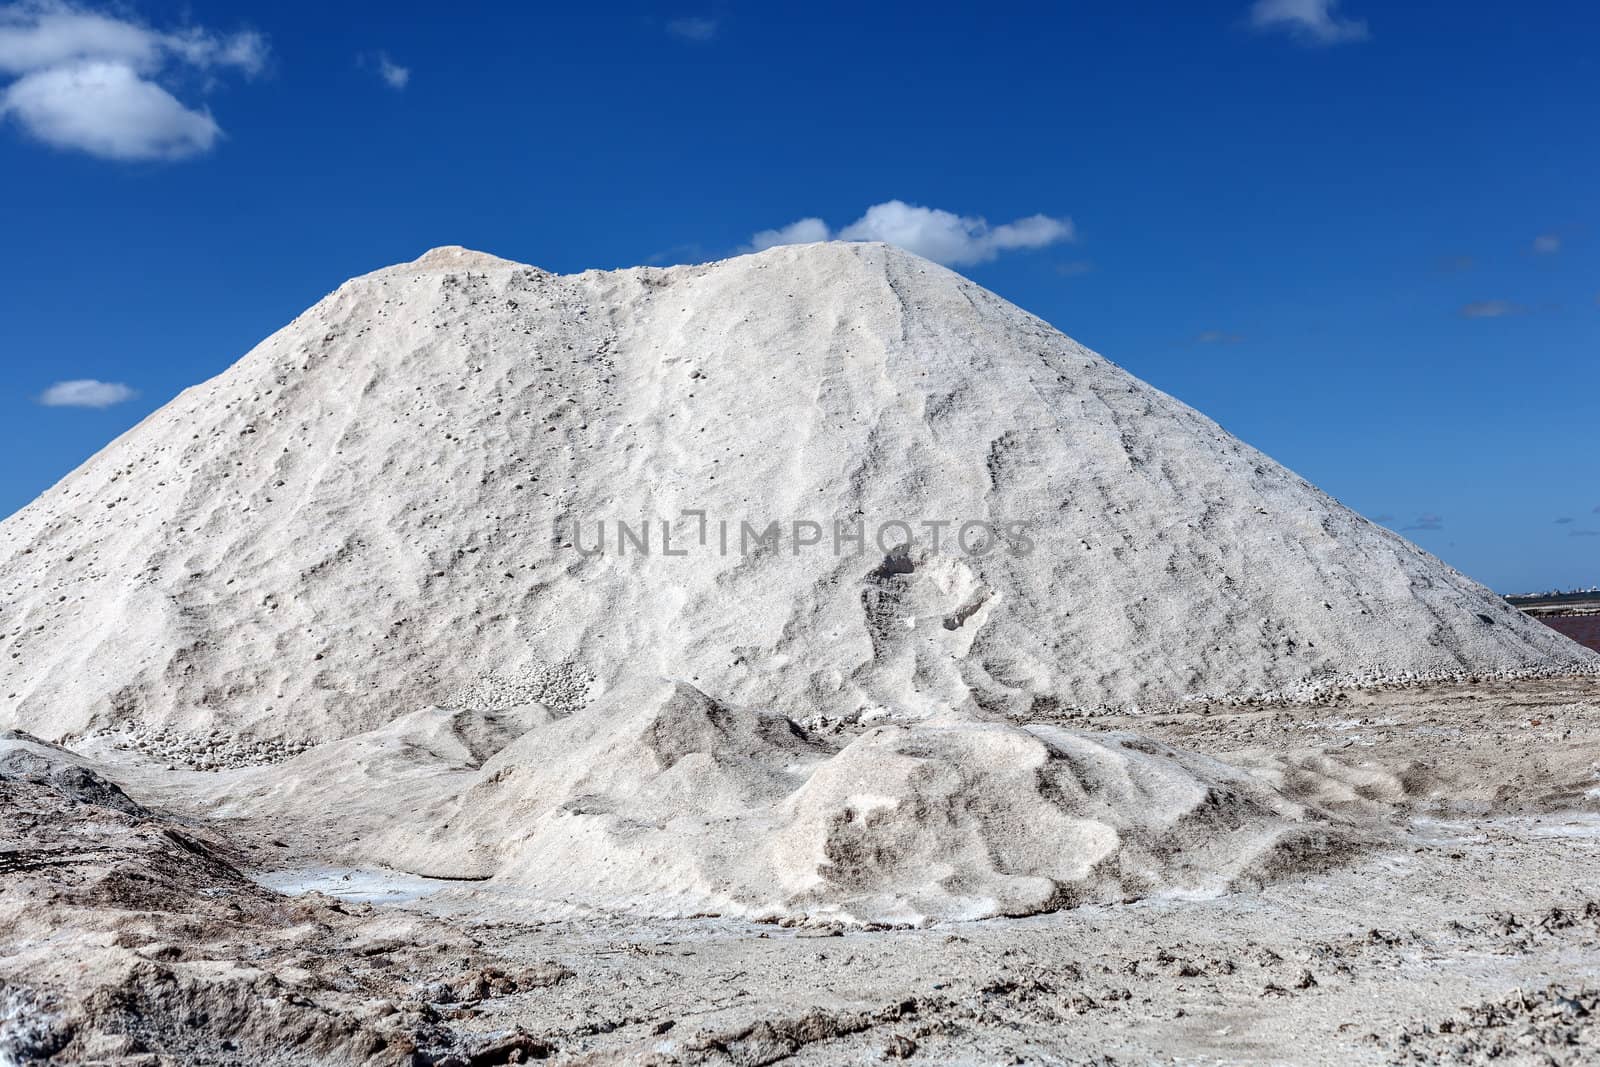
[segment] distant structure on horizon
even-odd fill
[[[1600,586],[1579,590],[1509,595],[1504,599],[1531,617],[1537,619],[1553,629],[1595,651],[1600,651]]]

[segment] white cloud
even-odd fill
[[[810,243],[829,240],[832,235],[828,226],[821,218],[812,217],[799,220],[781,228],[761,231],[752,236],[751,247],[757,251],[781,245]]]
[[[1038,214],[994,227],[981,217],[964,216],[893,200],[869,207],[862,217],[834,234],[821,218],[806,218],[779,229],[761,231],[753,236],[750,247],[759,250],[777,245],[821,241],[834,236],[845,241],[883,241],[943,264],[964,265],[993,261],[1001,252],[1023,249],[1036,249],[1074,238],[1072,221]]]
[[[1036,215],[992,228],[980,217],[962,217],[947,211],[916,206],[894,200],[868,208],[862,218],[841,231],[839,236],[846,240],[885,241],[944,264],[967,264],[991,261],[1002,251],[1042,247],[1071,238],[1073,230],[1070,221]]]
[[[58,147],[73,148],[111,159],[179,158],[207,151],[220,135],[220,129],[208,113],[190,110],[155,83],[144,80],[129,66],[111,62],[89,62],[52,68],[24,76],[0,95],[0,116],[16,117],[36,138]]]
[[[234,68],[249,77],[257,76],[265,67],[268,55],[265,38],[259,34],[247,31],[238,33],[226,38],[219,38],[203,30],[191,29],[176,35],[168,35],[165,39],[172,52],[186,62],[201,69],[220,68]]]
[[[59,382],[51,386],[40,396],[39,401],[42,405],[52,407],[107,408],[131,399],[136,395],[136,391],[124,384],[103,382],[92,379],[84,379]]]
[[[380,77],[389,87],[397,91],[405,88],[409,82],[411,74],[410,69],[396,63],[385,53],[380,52],[377,56],[377,69]]]
[[[114,159],[180,158],[210,150],[222,132],[207,110],[184,104],[156,79],[187,69],[211,73],[230,69],[252,77],[264,68],[267,56],[265,39],[249,31],[223,36],[194,26],[164,33],[127,18],[96,13],[61,0],[26,0],[0,9],[0,72],[16,78],[0,92],[0,119],[13,119],[34,137],[54,146]]]
[[[224,37],[195,26],[172,32],[160,32],[131,20],[99,14],[60,0],[25,0],[0,9],[0,72],[18,75],[89,60],[119,61],[146,75],[157,73],[172,59],[201,69],[232,68],[252,76],[265,66],[267,51],[265,39],[249,30]]]
[[[1250,25],[1257,30],[1286,32],[1305,43],[1327,45],[1365,40],[1370,36],[1366,22],[1360,19],[1342,18],[1336,12],[1340,0],[1255,0],[1250,13]]]
[[[666,24],[668,32],[682,39],[697,42],[708,42],[715,38],[720,27],[719,21],[713,18],[699,17],[681,17],[668,20]]]
[[[0,73],[20,74],[92,58],[120,60],[141,70],[153,70],[160,66],[161,50],[159,36],[132,24],[108,17],[51,5],[20,3],[0,10]]]
[[[1537,254],[1549,255],[1558,253],[1562,247],[1562,240],[1560,236],[1554,233],[1537,235],[1531,243],[1531,251]]]

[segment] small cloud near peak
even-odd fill
[[[1072,220],[1037,214],[993,227],[981,216],[960,216],[951,212],[891,200],[869,207],[861,218],[836,232],[821,218],[807,217],[779,228],[760,231],[752,236],[749,248],[758,251],[779,245],[830,240],[886,242],[945,265],[966,265],[991,262],[1004,252],[1041,248],[1074,239]]]
[[[751,237],[751,247],[757,251],[783,245],[804,244],[830,240],[831,230],[823,219],[813,217],[798,220],[783,227],[759,231]]]

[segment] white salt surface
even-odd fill
[[[420,899],[445,889],[460,886],[462,882],[443,879],[427,878],[386,869],[338,867],[330,866],[268,872],[254,875],[255,881],[270,889],[289,895],[300,895],[311,892],[320,892],[346,901],[377,904],[394,904]]]

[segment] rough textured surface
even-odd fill
[[[1423,551],[1360,518],[1194,412],[956,274],[883,245],[790,246],[711,265],[560,276],[455,248],[348,282],[216,379],[187,391],[0,527],[0,685],[4,722],[56,740],[99,726],[294,742],[348,736],[422,707],[471,699],[488,711],[536,691],[547,707],[572,709],[627,677],[677,677],[720,700],[792,716],[917,715],[953,708],[1002,713],[1107,705],[1156,707],[1191,696],[1303,691],[1361,677],[1592,669],[1597,657],[1533,623]],[[580,554],[556,524],[593,545],[595,523],[672,520],[691,507],[732,525],[833,519],[1031,522],[1035,552],[974,557],[918,544],[887,566],[879,547],[838,558],[826,547],[723,556],[704,547],[685,557]]]
[[[485,879],[533,893],[542,908],[681,915],[711,912],[749,917],[905,923],[1034,913],[1094,901],[1130,900],[1158,892],[1217,892],[1344,858],[1360,835],[1231,767],[1129,734],[1089,735],[1056,727],[935,720],[835,737],[810,736],[786,718],[725,707],[685,685],[631,687],[585,713],[528,730],[465,779],[439,776],[441,801],[382,827],[349,826],[349,848],[358,855],[425,875]],[[426,762],[412,755],[408,778],[396,773],[393,744],[337,756],[347,769],[334,785],[322,761],[290,764],[259,777],[307,785],[227,807],[300,821],[320,810],[370,809],[375,795],[417,803],[416,773]]]
[[[550,917],[601,912],[670,916],[714,913],[760,920],[904,924],[1022,914],[1165,893],[1213,894],[1339,863],[1373,840],[1371,832],[1232,767],[1128,732],[1091,734],[1047,724],[1027,727],[942,716],[913,723],[810,732],[781,716],[723,705],[681,682],[625,685],[578,715],[556,717],[537,705],[492,715],[432,708],[280,763],[225,775],[187,774],[174,788],[215,817],[263,820],[295,832],[332,861],[383,865],[427,877],[479,881],[521,896],[525,914]]]
[[[1564,680],[1355,692],[1314,708],[1211,706],[1100,722],[1235,765],[1256,766],[1294,795],[1389,829],[1393,847],[1367,850],[1328,870],[1284,873],[1257,891],[1091,905],[1034,916],[889,929],[709,916],[669,919],[585,913],[543,918],[518,885],[407,880],[381,868],[329,870],[319,847],[337,839],[324,824],[295,825],[274,814],[213,818],[206,791],[292,785],[282,765],[176,773],[106,741],[41,759],[84,768],[120,785],[149,815],[135,816],[0,773],[0,854],[27,858],[0,876],[0,1061],[138,1067],[373,1064],[409,1067],[549,1061],[593,1065],[859,1064],[904,1059],[914,1064],[1397,1063],[1585,1064],[1595,1061],[1600,949],[1600,682]],[[466,778],[497,740],[485,735],[466,745],[460,713],[413,714],[382,738],[328,745],[327,771],[361,751],[383,774],[402,768],[408,746],[426,748]],[[416,776],[344,814],[403,823]],[[270,894],[241,873],[299,896]]]
[[[468,937],[425,918],[384,912],[314,894],[292,899],[267,890],[240,873],[250,854],[205,826],[138,807],[80,757],[21,741],[0,768],[0,1064],[228,1065],[371,1064],[431,1065],[451,1053],[461,1041],[427,1004],[425,986],[458,977],[463,969],[492,969],[502,989],[533,989],[526,967],[498,968]],[[46,766],[89,773],[102,788],[86,791],[62,790]],[[22,756],[30,767],[15,773]]]

